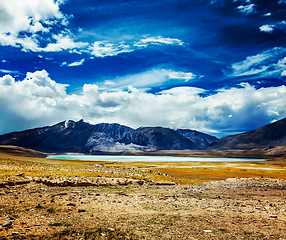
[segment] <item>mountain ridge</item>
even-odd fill
[[[93,125],[82,120],[78,121],[69,120],[57,123],[53,125],[0,135],[0,145],[13,145],[28,148],[45,152],[62,153],[70,152],[72,153],[99,154],[103,152],[120,152],[143,151],[178,150],[249,150],[259,148],[271,148],[280,145],[286,144],[286,118],[285,118],[251,131],[239,134],[226,136],[220,139],[215,137],[195,130],[185,129],[172,129],[164,127],[140,127],[136,129],[116,123],[101,123]]]
[[[273,123],[268,124],[254,130],[244,133],[226,136],[213,142],[209,145],[208,149],[216,150],[237,149],[244,150],[248,150],[256,148],[264,148],[286,144],[286,117]]]
[[[218,138],[202,133],[200,135],[202,139],[198,137],[194,138],[182,136],[177,130],[161,127],[142,127],[135,129],[116,123],[101,123],[94,125],[87,123],[82,120],[78,121],[68,120],[53,125],[0,135],[0,145],[13,145],[21,147],[25,147],[46,152],[75,152],[89,154],[95,154],[101,152],[115,152],[134,151],[138,150],[143,151],[172,150],[195,150],[207,148],[202,142],[214,141]],[[189,133],[195,132],[197,136],[197,131],[187,129]]]

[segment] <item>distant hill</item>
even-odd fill
[[[224,137],[210,144],[209,149],[218,149],[222,150],[231,149],[242,149],[247,150],[257,148],[269,148],[280,145],[286,144],[286,118],[285,118],[252,131],[240,134],[232,135]]]
[[[62,153],[67,152],[93,154],[104,152],[119,152],[140,150],[145,151],[170,150],[192,150],[205,149],[208,145],[218,138],[192,130],[184,130],[180,129],[176,131],[168,128],[158,127],[142,127],[137,129],[133,129],[129,127],[114,123],[113,124],[103,123],[92,125],[81,120],[77,122],[69,120],[50,126],[5,134],[0,136],[0,145],[12,145],[48,152]]]

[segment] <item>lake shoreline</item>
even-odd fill
[[[70,154],[64,155],[50,155],[46,157],[46,159],[63,160],[80,160],[84,161],[117,162],[155,162],[153,163],[160,162],[246,162],[263,161],[267,161],[267,159],[245,158],[219,158],[211,157],[213,158],[205,157],[195,157],[179,156],[181,157],[173,156],[140,156],[132,155],[134,156],[128,155],[82,155],[78,154],[74,155]]]

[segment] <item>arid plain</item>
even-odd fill
[[[267,161],[247,162],[221,162],[157,163],[114,163],[54,160],[45,160],[45,154],[27,149],[9,146],[0,146],[0,239],[286,239],[286,162],[284,157],[285,147],[279,147],[272,149],[245,151],[172,151],[155,153],[161,155],[215,157],[261,157],[271,159]]]

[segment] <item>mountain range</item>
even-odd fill
[[[90,154],[97,154],[101,152],[115,152],[134,151],[138,150],[143,151],[174,150],[194,150],[207,148],[209,144],[217,140],[217,138],[197,131],[185,129],[179,129],[175,130],[161,127],[143,127],[135,129],[115,123],[111,124],[107,123],[102,123],[94,125],[88,123],[81,120],[76,122],[69,120],[50,126],[5,134],[0,136],[0,145],[12,145],[29,148],[46,152],[54,152],[58,153],[71,152]]]
[[[286,118],[285,118],[252,131],[240,134],[227,136],[220,139],[204,133],[188,129],[173,129],[161,127],[142,127],[135,129],[115,123],[102,123],[94,125],[83,121],[74,121],[70,120],[61,122],[54,125],[17,132],[0,135],[0,145],[13,145],[37,150],[46,152],[63,153],[70,152],[74,153],[97,154],[105,152],[147,151],[170,150],[222,150],[237,149],[248,150],[256,148],[269,148],[280,145],[286,144]]]

